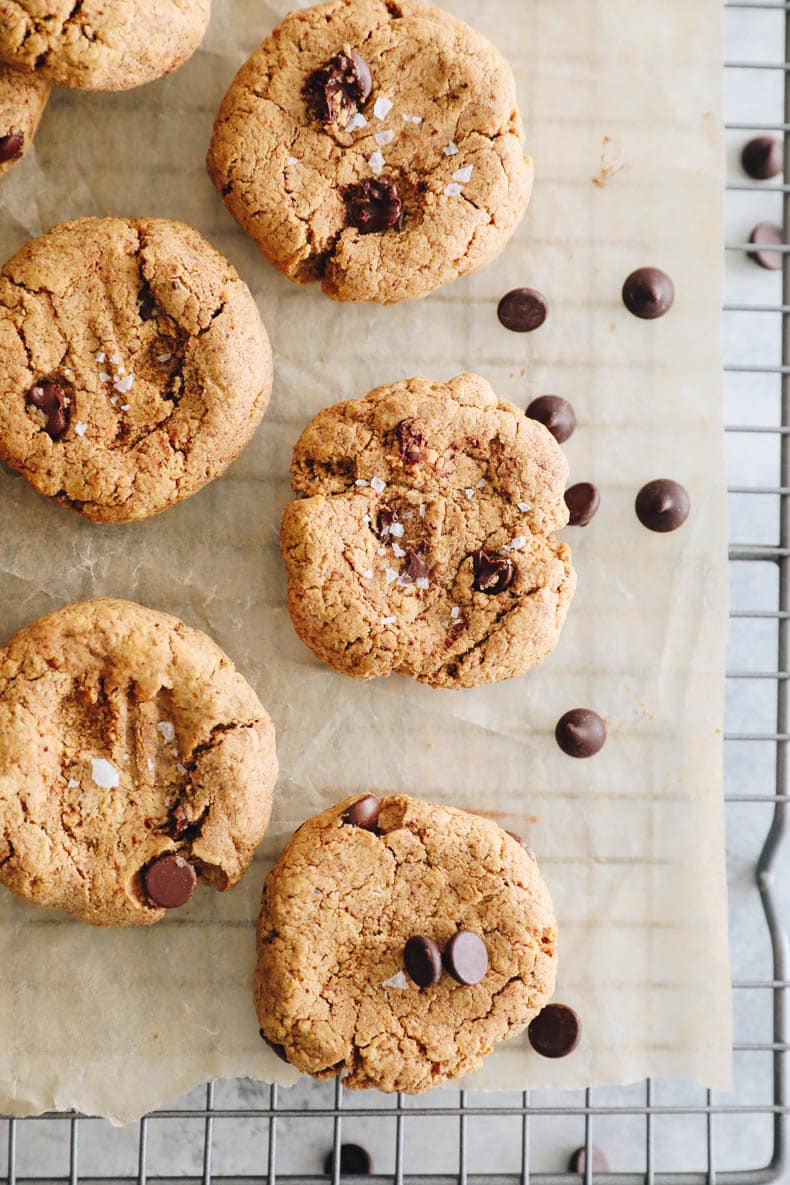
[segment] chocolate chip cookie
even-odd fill
[[[553,994],[557,966],[556,927],[550,896],[536,862],[519,839],[487,819],[450,807],[417,801],[401,795],[382,799],[357,795],[306,822],[293,837],[267,879],[258,926],[258,958],[255,999],[262,1035],[293,1066],[320,1079],[342,1074],[346,1087],[418,1093],[476,1069],[494,1045],[522,1031]]]
[[[153,80],[175,69],[191,56],[203,38],[210,17],[210,0],[78,0],[0,0],[0,60],[19,70],[34,72],[43,79],[68,87],[87,90],[125,90]]]
[[[18,72],[0,64],[0,177],[24,156],[31,144],[50,93],[50,84],[37,76]]]
[[[568,523],[568,512],[563,495],[568,469],[564,454],[546,427],[496,395],[484,378],[465,373],[442,385],[418,377],[376,389],[364,398],[335,405],[316,415],[296,445],[292,467],[292,487],[301,498],[285,507],[280,541],[288,578],[288,605],[296,630],[317,657],[345,674],[366,678],[398,672],[435,686],[467,687],[515,676],[539,664],[555,646],[576,584],[569,550],[551,534]]]
[[[229,210],[278,269],[297,282],[319,281],[332,299],[389,303],[426,295],[441,284],[484,266],[502,249],[526,210],[532,186],[532,161],[524,156],[523,137],[512,72],[497,50],[484,38],[452,15],[413,0],[335,0],[328,4],[292,12],[239,71],[220,108],[208,157],[208,169]]]
[[[151,924],[190,899],[197,883],[223,891],[240,881],[267,826],[277,769],[274,727],[255,694],[224,653],[208,637],[175,618],[125,601],[106,599],[69,606],[21,630],[0,652],[0,883],[32,902],[64,911],[95,925]]]
[[[252,295],[230,264],[193,229],[179,223],[155,219],[88,218],[62,224],[23,247],[0,271],[0,458],[22,473],[39,492],[97,522],[124,522],[149,517],[192,495],[223,472],[249,442],[268,404],[272,377],[271,348]]]

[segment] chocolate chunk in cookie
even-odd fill
[[[488,953],[484,942],[475,932],[467,930],[460,930],[451,937],[443,952],[443,961],[445,969],[459,983],[469,986],[477,984],[485,977],[489,964]]]
[[[154,906],[167,909],[178,908],[188,903],[194,894],[197,883],[197,877],[194,867],[180,855],[174,852],[170,852],[156,858],[143,870],[143,881],[146,893]]]
[[[441,978],[443,966],[442,961],[442,952],[436,943],[431,939],[420,934],[409,938],[404,948],[403,959],[407,974],[418,986],[424,988],[435,985]]]
[[[69,400],[62,382],[47,379],[36,384],[25,394],[25,404],[41,412],[44,421],[43,428],[52,440],[57,440],[65,433],[69,422]]]
[[[516,575],[516,568],[513,562],[509,557],[497,554],[490,554],[481,549],[473,554],[473,567],[474,573],[473,588],[477,591],[492,595],[497,595],[505,591],[512,585]]]
[[[338,124],[344,128],[350,116],[359,111],[371,94],[372,82],[369,65],[357,51],[338,52],[321,68],[313,73],[305,84],[305,90],[319,119]]]
[[[377,797],[371,794],[357,800],[343,813],[342,822],[369,831],[375,831],[380,811],[380,803]]]

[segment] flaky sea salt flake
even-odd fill
[[[92,773],[91,775],[95,784],[101,788],[115,788],[119,786],[120,782],[120,777],[118,772],[114,766],[105,759],[100,758],[91,760]]]
[[[404,528],[402,524],[397,522],[395,522],[390,525],[389,532],[392,536],[399,538],[404,535]]]
[[[459,182],[466,183],[470,180],[473,170],[473,165],[471,164],[457,170],[453,174],[453,179]]]
[[[375,117],[380,121],[384,120],[392,109],[393,103],[389,99],[384,96],[379,96],[374,103],[373,112]]]
[[[360,128],[367,126],[367,121],[364,115],[358,112],[351,115],[347,121],[344,130],[348,133],[352,132]]]
[[[175,728],[172,722],[164,720],[158,722],[156,727],[165,744],[171,744],[175,738]]]
[[[476,489],[480,489],[484,487],[486,483],[485,479],[481,478],[476,484],[475,487]]]
[[[374,569],[370,568],[366,570],[362,573],[364,578],[369,580],[373,578],[374,574],[373,570]]]
[[[518,502],[517,505],[519,510],[523,513],[527,513],[531,508],[531,504],[524,502]]]
[[[429,581],[427,577],[417,577],[415,581],[416,587],[423,590],[429,588]]]
[[[367,487],[371,484],[365,479],[360,479],[356,479],[354,483],[356,487]]]
[[[386,487],[386,482],[377,476],[374,476],[370,482],[370,486],[378,493],[382,493]]]
[[[69,779],[67,784],[69,788],[77,788],[80,784],[78,780],[73,779]]]
[[[379,176],[383,171],[385,162],[382,152],[378,149],[369,157],[368,162],[369,166],[374,175]]]
[[[96,359],[97,363],[101,364],[105,362],[106,358],[106,354],[103,351],[96,354]]]
[[[420,517],[424,518],[425,516],[425,505],[421,503],[419,506],[419,513]]]
[[[157,361],[161,363],[167,362],[172,358],[172,354],[168,352],[158,355],[157,356]]]
[[[385,146],[391,143],[394,138],[394,131],[390,130],[383,130],[376,133],[375,136],[376,142],[381,146]]]
[[[127,393],[131,390],[134,383],[134,375],[130,373],[124,377],[115,379],[114,386],[119,393],[123,394]]]
[[[421,124],[423,117],[416,115],[403,114],[402,117],[405,122],[409,122],[417,125]]]
[[[459,617],[460,613],[460,608],[457,606],[453,606],[451,609],[451,617],[454,621]]]
[[[77,422],[75,425],[75,432],[79,437],[84,437],[87,431],[88,425],[84,422]]]
[[[397,558],[401,558],[405,557],[406,553],[404,549],[400,547],[397,543],[393,543],[392,547],[393,553]]]
[[[116,352],[110,357],[110,361],[112,365],[117,366],[121,362],[121,358],[120,354]]]
[[[102,383],[108,383],[112,381],[111,375],[105,372],[100,372],[99,378]]]
[[[520,535],[511,539],[510,549],[515,550],[521,550],[526,544],[526,535]]]
[[[456,144],[451,140],[443,149],[444,154],[449,157],[453,156],[457,154],[459,150]]]
[[[179,762],[176,762],[176,768],[178,773],[183,776],[188,772],[185,766]]]
[[[465,488],[465,492],[467,499],[472,499],[475,495],[475,490],[472,488]]]
[[[398,572],[391,568],[385,568],[385,579],[387,584],[390,584],[398,578]]]
[[[400,969],[389,979],[382,981],[381,986],[387,988],[395,988],[401,990],[407,990],[410,985],[405,973]]]
[[[448,196],[459,196],[462,192],[462,188],[457,182],[449,182],[444,189],[444,194]]]
[[[381,624],[387,626],[395,624],[397,620],[396,616],[392,615],[381,618]]]

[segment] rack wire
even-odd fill
[[[375,1095],[350,1103],[342,1084],[305,1084],[288,1091],[252,1083],[211,1083],[175,1105],[147,1115],[134,1128],[112,1129],[102,1121],[72,1113],[30,1119],[0,1119],[0,1179],[11,1185],[33,1182],[147,1183],[152,1181],[232,1185],[258,1181],[340,1182],[342,1145],[348,1134],[368,1145],[377,1163],[374,1179],[401,1185],[530,1185],[593,1185],[763,1185],[790,1179],[787,1153],[790,1112],[787,1095],[789,972],[784,883],[776,876],[787,826],[790,728],[790,243],[772,248],[782,255],[781,287],[769,301],[735,295],[724,303],[725,341],[729,330],[767,345],[759,360],[725,361],[725,381],[736,386],[736,406],[758,409],[760,422],[732,422],[726,429],[737,478],[729,485],[733,530],[756,519],[743,505],[765,503],[757,537],[730,545],[733,592],[732,631],[744,630],[757,655],[771,645],[770,669],[737,667],[728,671],[729,706],[737,727],[725,733],[728,775],[727,805],[731,879],[748,878],[750,903],[741,910],[740,929],[763,926],[767,973],[733,980],[735,1015],[747,1015],[746,1039],[734,1042],[735,1090],[730,1096],[652,1079],[628,1088],[498,1095],[449,1092],[423,1100]],[[782,182],[749,183],[733,168],[726,199],[779,205],[783,227],[790,228],[790,0],[725,0],[726,19],[749,13],[776,18],[784,31],[777,59],[744,57],[726,62],[726,74],[779,77],[771,93],[776,110],[765,119],[738,118],[725,124],[734,145],[758,131],[784,135],[786,165]],[[742,265],[749,247],[738,233],[726,244],[728,270]],[[761,842],[749,857],[731,842],[755,826]],[[582,1174],[567,1172],[568,1150],[585,1148],[587,1166]],[[606,1148],[613,1171],[596,1172],[592,1153],[597,1142]],[[737,479],[741,445],[756,441],[769,452],[743,451],[749,481]],[[755,706],[769,725],[743,726]],[[774,402],[773,414],[765,415],[756,385]],[[756,468],[777,479],[752,483]],[[761,318],[770,325],[767,335],[752,328]],[[329,1155],[329,1173],[320,1174],[325,1153]],[[756,1059],[744,1074],[738,1062]],[[748,399],[737,398],[747,380]],[[737,785],[744,772],[750,789]]]

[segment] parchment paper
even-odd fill
[[[444,0],[498,43],[514,65],[538,184],[527,221],[498,262],[420,302],[389,308],[340,306],[277,275],[227,215],[202,168],[214,114],[236,68],[287,10],[289,0],[218,0],[204,48],[181,71],[153,85],[118,96],[55,92],[32,153],[0,188],[0,256],[59,220],[87,214],[158,215],[190,221],[231,258],[256,295],[277,352],[273,403],[253,443],[227,475],[190,501],[140,526],[101,528],[47,503],[16,476],[0,472],[0,632],[3,637],[39,615],[89,595],[120,595],[176,614],[213,635],[253,683],[278,724],[281,773],[271,830],[242,886],[224,896],[201,890],[190,906],[153,928],[104,932],[21,903],[0,890],[0,1110],[17,1114],[74,1107],[123,1122],[209,1077],[245,1075],[288,1083],[294,1076],[261,1043],[251,1002],[255,918],[264,873],[292,830],[305,817],[353,790],[406,791],[490,814],[528,837],[551,885],[560,921],[559,999],[577,1007],[585,1036],[576,1054],[556,1064],[539,1059],[520,1038],[498,1049],[469,1085],[503,1088],[610,1083],[664,1073],[726,1087],[730,1070],[730,1018],[722,823],[721,725],[726,611],[726,537],[718,318],[721,284],[720,0]],[[324,405],[410,374],[444,378],[466,369],[477,371],[519,406],[546,391],[567,395],[577,408],[579,427],[567,446],[574,480],[593,480],[602,488],[602,509],[588,529],[568,529],[580,583],[559,647],[540,670],[519,680],[476,691],[438,692],[399,678],[362,685],[314,662],[291,628],[276,540],[292,445],[309,417]],[[682,531],[662,536],[643,530],[632,513],[636,489],[656,476],[672,476],[689,487],[694,511]],[[627,315],[618,295],[627,272],[654,263],[673,275],[678,295],[671,315],[651,324]],[[552,728],[564,710],[583,704],[609,720],[609,743],[596,759],[573,762],[555,747]],[[517,283],[537,286],[551,301],[547,325],[532,335],[513,335],[497,324],[496,300]]]

